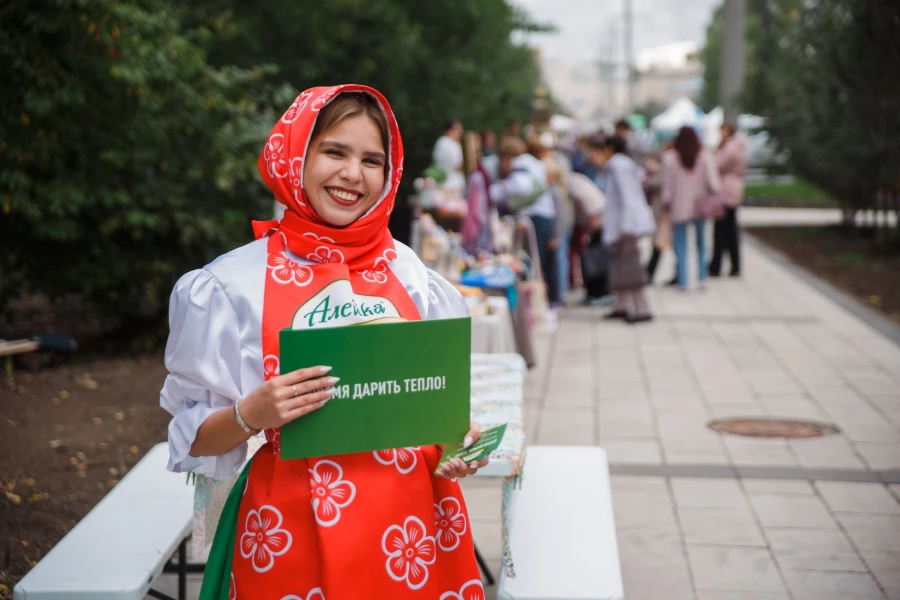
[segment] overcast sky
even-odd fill
[[[538,21],[555,23],[559,31],[554,34],[531,35],[528,40],[529,44],[540,48],[545,58],[582,59],[596,60],[604,58],[620,61],[622,56],[622,13],[624,0],[510,0],[515,4],[523,7]],[[640,49],[675,41],[690,40],[702,45],[713,8],[722,0],[632,0],[634,17],[633,34],[635,58]],[[609,57],[611,40],[615,55]]]

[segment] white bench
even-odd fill
[[[148,593],[156,598],[170,598],[149,588],[176,550],[181,547],[180,560],[184,561],[185,541],[191,532],[194,486],[186,484],[185,475],[166,471],[168,456],[167,444],[163,443],[153,447],[87,516],[76,525],[14,588],[14,600],[143,600]],[[186,569],[185,563],[180,561],[179,566]]]
[[[513,579],[501,572],[497,600],[622,600],[623,587],[616,539],[607,456],[600,447],[562,446],[529,446],[527,450],[522,487],[514,496],[511,505],[509,543],[517,577]]]

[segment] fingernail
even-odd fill
[[[330,377],[325,381],[326,385],[332,386],[341,380],[340,379],[339,377]]]
[[[463,446],[465,447],[463,448],[467,448],[472,445],[473,441],[474,443],[474,438],[470,435],[469,435],[465,437]]]
[[[477,461],[474,461],[469,464],[470,468],[476,469],[478,468],[478,464]]]
[[[332,387],[325,390],[324,390],[327,395],[328,393],[329,399],[336,393],[336,389]]]
[[[318,403],[318,406],[321,407],[325,405],[325,404],[331,399],[327,398]]]
[[[320,368],[320,372],[323,374],[327,373],[332,370],[333,367],[329,366],[321,366]]]

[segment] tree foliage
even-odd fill
[[[856,208],[872,204],[877,190],[900,185],[900,78],[894,74],[900,73],[900,4],[893,0],[818,0],[814,2],[795,0],[749,0],[746,24],[747,72],[740,104],[742,110],[765,116],[769,132],[789,154],[791,167],[838,198],[845,207]],[[709,27],[707,42],[700,54],[705,66],[703,104],[706,109],[717,105],[722,35],[721,9],[717,10]]]
[[[369,84],[383,91],[392,103],[407,144],[407,174],[414,175],[426,167],[431,148],[448,116],[460,116],[468,127],[501,127],[508,118],[525,116],[539,75],[529,50],[509,41],[516,28],[541,28],[503,0],[407,0],[259,1],[205,0],[179,4],[171,0],[11,0],[0,5],[0,78],[4,83],[0,114],[0,301],[23,292],[40,292],[54,297],[74,292],[108,311],[125,316],[165,309],[165,298],[177,276],[250,239],[249,219],[269,217],[272,199],[256,174],[256,158],[270,126],[299,90],[310,86],[352,82]]]

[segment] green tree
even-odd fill
[[[788,25],[790,15],[800,6],[800,0],[748,0],[745,18],[745,83],[739,104],[745,112],[760,113],[772,105],[772,84],[769,76],[777,58],[778,49]],[[706,41],[699,53],[699,58],[704,67],[703,84],[699,104],[706,112],[720,105],[719,90],[720,85],[722,44],[724,32],[722,6],[718,6],[714,11],[706,32]]]
[[[55,298],[73,292],[106,311],[127,316],[156,313],[163,306],[175,277],[249,236],[248,219],[263,213],[254,173],[254,156],[265,134],[259,105],[242,90],[253,87],[267,69],[210,68],[196,39],[205,32],[182,30],[174,4],[163,0],[19,0],[0,6],[0,77],[5,85],[0,101],[0,241],[0,301],[23,292],[42,292]]]
[[[313,3],[284,0],[261,0],[253,5],[226,0],[202,0],[192,4],[195,21],[214,32],[208,47],[210,60],[215,66],[234,65],[246,68],[269,61],[278,65],[278,73],[268,79],[273,86],[286,81],[296,90],[318,85],[352,82],[370,85],[386,94],[399,121],[405,141],[407,174],[417,175],[429,164],[432,147],[448,117],[458,116],[469,129],[502,128],[510,118],[526,118],[539,73],[530,50],[510,41],[513,31],[546,28],[534,23],[504,0],[384,0],[377,2],[347,0]],[[403,179],[408,191],[413,176]]]
[[[799,173],[827,190],[845,206],[848,221],[855,209],[872,205],[878,189],[900,187],[900,79],[893,74],[900,73],[900,5],[891,0],[872,0],[849,2],[838,0],[820,0],[794,13],[771,74],[773,101],[765,113],[770,131],[790,153],[792,167]]]

